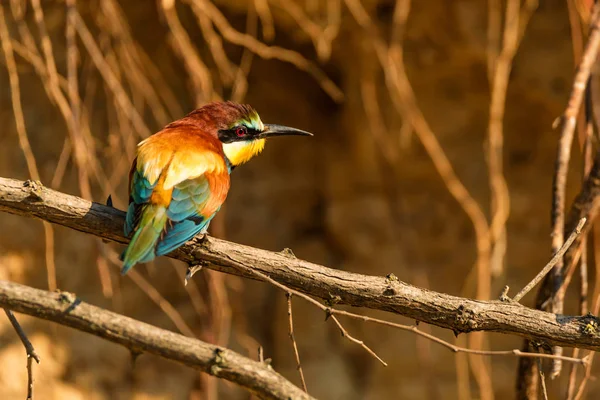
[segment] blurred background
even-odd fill
[[[393,273],[405,282],[449,294],[484,299],[497,298],[505,284],[516,294],[549,260],[551,187],[558,137],[551,125],[567,105],[576,59],[580,56],[592,1],[534,0],[398,0],[174,0],[154,1],[0,0],[0,34],[0,177],[39,179],[48,187],[103,203],[110,193],[117,208],[125,209],[127,172],[138,141],[210,100],[228,99],[253,105],[266,123],[279,123],[314,132],[315,138],[270,140],[263,154],[234,172],[228,201],[209,231],[215,236],[273,251],[291,248],[298,257],[341,270],[382,276]],[[38,288],[73,292],[85,301],[182,334],[226,346],[255,359],[260,347],[275,369],[297,385],[301,385],[289,334],[286,295],[270,285],[204,270],[183,286],[184,264],[164,258],[137,268],[121,278],[116,256],[122,248],[71,230],[7,214],[0,214],[0,277]],[[358,346],[343,338],[335,325],[313,306],[293,298],[295,333],[309,394],[321,399],[515,399],[517,357],[467,357],[405,332],[352,320],[342,321],[351,334],[364,341],[390,365],[385,367]],[[43,399],[248,399],[245,391],[187,368],[144,354],[133,366],[128,350],[95,337],[20,315],[21,321],[43,362],[34,368],[36,398]],[[26,396],[25,351],[6,319],[0,317],[0,398],[17,399]],[[521,338],[497,334],[453,336],[452,332],[421,325],[422,329],[459,346],[505,350],[522,348]],[[581,186],[582,156],[576,139],[568,179],[568,205]],[[565,364],[560,378],[547,382],[551,398],[567,398],[570,364]],[[580,314],[577,277],[567,293],[566,313]],[[414,320],[358,309],[361,313],[411,325]],[[582,396],[589,399],[600,396],[600,385],[592,378]],[[578,390],[583,373],[581,368],[571,391]],[[533,292],[522,301],[533,306]],[[590,294],[595,274],[590,266]]]

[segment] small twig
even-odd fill
[[[333,315],[342,315],[351,318],[412,332],[435,342],[455,352],[461,352],[469,354],[493,356],[514,356],[523,358],[554,359],[558,359],[579,364],[587,365],[589,359],[585,358],[576,358],[549,354],[524,352],[517,349],[496,351],[478,350],[458,347],[431,334],[418,330],[418,326],[410,326],[370,317],[328,307],[324,305],[307,295],[290,288],[276,281],[268,276],[245,265],[229,256],[227,257],[234,263],[236,268],[247,271],[265,281],[287,292],[296,295],[313,304],[317,307],[325,311],[336,323],[340,328],[340,323]],[[373,354],[379,361],[386,365],[380,358],[361,342],[349,335],[343,327],[339,330],[350,340],[365,347],[369,353]]]
[[[525,286],[512,300],[518,302],[522,298],[545,277],[561,258],[571,245],[576,238],[580,233],[587,219],[584,216],[579,222],[576,228],[571,234],[567,240],[558,251],[534,279]]]
[[[571,400],[574,398],[575,392],[575,385],[577,378],[577,370],[575,366],[573,365],[570,370],[568,383],[567,390],[567,394],[566,398],[567,400]],[[574,357],[578,357],[579,355],[579,349],[575,348],[573,351],[572,356]]]
[[[308,393],[307,387],[304,376],[300,360],[299,353],[297,345],[295,338],[293,325],[292,304],[292,293],[286,293],[288,309],[289,325],[289,332],[290,338],[292,342],[298,369],[304,391]]]
[[[362,347],[375,358],[385,366],[389,365],[384,361],[371,349],[362,341],[357,339],[350,335],[346,329],[342,325],[336,317],[332,315],[331,318],[336,324],[340,330],[343,337],[345,337],[351,341],[361,346]]]
[[[542,389],[544,400],[548,400],[547,387],[546,388],[545,375],[542,366],[542,360],[538,358],[538,370],[540,378],[540,382]]]
[[[356,314],[341,310],[330,309],[329,312],[333,314],[343,315],[348,317],[378,324],[398,329],[412,332],[441,345],[456,353],[463,353],[490,356],[508,356],[512,355],[517,357],[526,358],[555,359],[559,359],[577,364],[588,365],[589,361],[587,357],[582,358],[578,358],[562,356],[557,356],[549,354],[524,352],[518,349],[506,350],[479,350],[471,349],[454,345],[429,333],[419,330],[417,326],[410,326],[391,322],[366,316]]]
[[[14,315],[11,310],[5,309],[4,310],[14,329],[19,337],[26,351],[27,357],[27,371],[28,377],[27,396],[27,400],[33,400],[33,381],[32,364],[32,360],[35,360],[38,365],[40,363],[40,359],[30,341]]]
[[[300,292],[290,288],[285,285],[278,282],[266,275],[234,259],[230,256],[228,256],[234,263],[236,268],[247,272],[258,277],[261,280],[268,282],[290,294],[294,294],[308,301],[327,313],[334,321],[338,326],[343,336],[347,338],[351,341],[358,344],[373,356],[385,366],[388,364],[385,362],[378,356],[367,346],[361,341],[351,336],[336,318],[332,315],[338,311],[325,306],[312,298]]]

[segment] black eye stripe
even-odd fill
[[[218,131],[218,137],[221,142],[225,143],[229,143],[242,140],[249,140],[247,139],[258,135],[262,132],[253,127],[249,127],[245,125],[241,124],[227,129],[222,129]],[[238,133],[238,130],[243,130],[243,131]]]

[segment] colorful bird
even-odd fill
[[[205,233],[210,222],[224,202],[230,187],[230,173],[235,167],[248,161],[263,150],[266,138],[277,136],[292,135],[312,136],[312,134],[298,129],[277,125],[263,124],[258,114],[252,107],[231,102],[213,102],[195,110],[183,118],[169,124],[162,130],[139,143],[136,157],[133,162],[129,176],[129,201],[124,230],[126,236],[132,239],[121,256],[123,262],[122,275],[138,263],[148,262],[158,256],[166,254],[176,249],[199,233]]]

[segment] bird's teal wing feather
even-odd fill
[[[150,261],[157,256],[169,253],[201,232],[205,232],[211,219],[225,200],[229,186],[229,175],[224,158],[217,145],[211,142],[209,137],[204,137],[195,131],[191,135],[188,131],[163,130],[140,143],[137,156],[130,171],[130,202],[127,212],[124,231],[131,240],[127,248],[122,254],[123,264],[123,274],[137,263]]]
[[[153,184],[136,169],[132,173],[130,186],[130,203],[127,211],[125,224],[124,227],[124,233],[126,237],[129,237],[138,223],[140,217],[142,205],[148,203],[153,190],[156,185],[156,182]]]
[[[197,235],[198,233],[205,232],[214,214],[207,216],[201,215],[205,205],[209,200],[211,195],[210,187],[207,179],[204,175],[197,178],[184,181],[174,187],[171,198],[171,202],[167,210],[167,216],[171,222],[167,226],[164,236],[160,240],[156,248],[156,254],[161,255],[169,253]]]

